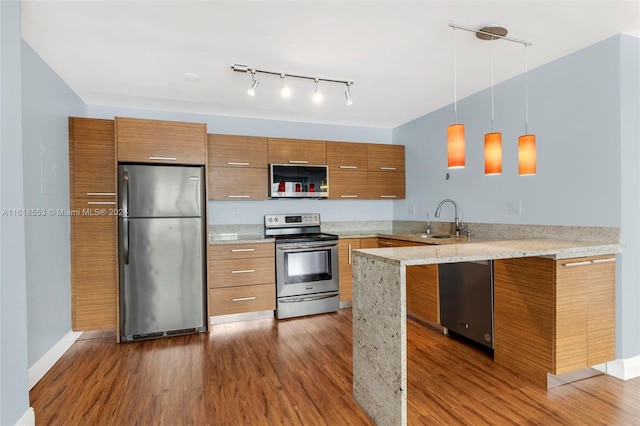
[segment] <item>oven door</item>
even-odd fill
[[[276,271],[277,297],[294,296],[334,291],[338,291],[338,264],[337,245],[336,241],[322,242],[288,243],[276,244]]]

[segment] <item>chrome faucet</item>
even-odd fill
[[[460,232],[464,229],[464,225],[459,219],[459,211],[457,203],[451,199],[443,199],[439,204],[435,212],[435,217],[439,219],[442,205],[447,202],[449,202],[453,204],[455,210],[454,215],[455,213],[455,235],[460,237]]]
[[[427,212],[426,225],[424,233],[427,235],[430,235],[431,233],[431,225],[429,219],[429,215]]]

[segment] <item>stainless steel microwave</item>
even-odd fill
[[[275,164],[270,164],[270,183],[269,194],[270,198],[314,198],[318,199],[327,198],[329,193],[328,180],[328,166],[324,165]]]

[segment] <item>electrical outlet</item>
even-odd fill
[[[522,214],[522,202],[520,201],[508,201],[508,214],[511,214],[518,215]]]
[[[411,215],[415,215],[416,213],[416,207],[417,206],[413,205],[409,207],[409,214]]]
[[[231,212],[231,216],[233,217],[237,217],[237,208],[233,207],[235,208],[232,208]]]

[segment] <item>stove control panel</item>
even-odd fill
[[[316,213],[306,214],[287,214],[265,215],[264,219],[266,228],[283,227],[313,226],[320,226],[320,215]]]

